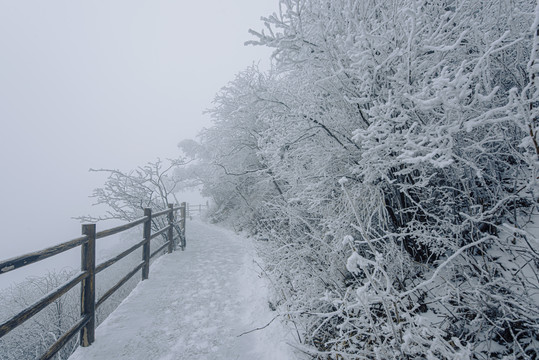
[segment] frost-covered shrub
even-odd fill
[[[539,91],[536,85],[539,17],[531,1],[306,0],[280,0],[281,12],[265,18],[266,31],[254,32],[256,43],[274,48],[275,67],[264,75],[254,67],[237,76],[218,96],[212,114],[216,124],[202,135],[198,156],[208,175],[202,181],[208,194],[220,205],[216,213],[256,236],[274,287],[277,307],[297,330],[307,352],[320,359],[444,359],[537,358],[539,345],[539,245],[525,227],[537,214],[537,127]]]

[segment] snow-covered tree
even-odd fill
[[[275,286],[278,306],[296,326],[308,352],[320,358],[348,359],[365,358],[394,359],[415,358],[537,358],[539,314],[539,252],[536,239],[524,229],[532,214],[537,214],[537,83],[537,12],[531,0],[388,0],[280,0],[280,12],[264,18],[265,31],[252,31],[254,44],[273,47],[274,67],[266,74],[253,67],[240,74],[216,98],[212,114],[215,125],[205,131],[196,147],[201,169],[206,164],[205,190],[222,204],[217,210],[265,241],[260,243],[269,273]]]
[[[95,222],[105,220],[120,220],[129,222],[144,217],[144,208],[151,208],[154,212],[166,210],[169,203],[178,203],[175,193],[185,188],[185,180],[175,174],[175,170],[180,166],[185,164],[183,159],[163,161],[159,159],[154,162],[150,162],[131,171],[123,171],[115,169],[90,169],[90,171],[107,173],[108,177],[103,187],[95,189],[91,197],[96,199],[96,205],[105,205],[107,209],[105,215],[96,217],[92,216],[84,216],[77,218],[82,221]],[[166,225],[167,218],[162,217],[154,220],[152,224],[155,231]]]

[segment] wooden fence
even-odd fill
[[[209,209],[209,204],[207,201],[206,204],[188,204],[187,207],[187,217],[191,218],[196,215],[201,216],[202,212]]]
[[[78,322],[74,325],[54,343],[40,359],[50,359],[60,350],[78,333],[80,333],[80,345],[84,347],[91,345],[94,341],[95,335],[95,310],[117,290],[141,269],[142,275],[142,281],[149,278],[150,259],[154,257],[167,247],[169,253],[177,248],[179,237],[181,250],[185,249],[185,237],[186,203],[182,203],[178,208],[169,203],[168,209],[152,214],[152,210],[148,208],[144,210],[144,217],[129,223],[96,233],[96,224],[88,224],[82,225],[82,236],[46,249],[13,258],[0,262],[0,275],[62,253],[81,245],[81,271],[75,275],[68,281],[9,319],[0,324],[0,338],[35,315],[81,282],[81,292],[80,299],[81,317]],[[102,238],[123,232],[143,223],[143,239],[139,242],[116,256],[96,266],[95,251],[96,240]],[[95,275],[131,253],[142,246],[142,260],[126,275],[106,292],[96,302],[95,297]],[[152,220],[166,215],[168,224],[152,234],[151,228]],[[160,235],[166,237],[167,241],[150,254],[150,241]],[[176,222],[174,214],[180,209],[180,219]],[[174,237],[174,229],[178,235]]]

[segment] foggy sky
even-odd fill
[[[190,1],[179,0],[43,1],[0,0],[0,162],[1,166],[0,187],[1,211],[0,260],[77,237],[80,233],[80,224],[71,217],[92,213],[90,194],[93,188],[102,185],[103,175],[88,172],[88,168],[116,168],[128,170],[158,157],[167,158],[178,156],[177,143],[182,139],[194,137],[202,127],[209,125],[208,117],[202,114],[220,88],[233,79],[234,74],[260,59],[269,59],[270,50],[242,45],[252,37],[247,32],[249,28],[260,30],[263,26],[260,18],[276,10],[278,0]]]

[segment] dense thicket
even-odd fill
[[[181,143],[185,153],[200,160],[193,169],[214,201],[213,219],[227,221],[239,229],[246,229],[259,239],[269,275],[276,289],[276,306],[297,329],[305,351],[320,359],[535,359],[539,357],[539,244],[529,229],[537,209],[537,88],[535,82],[538,22],[533,1],[527,0],[280,0],[280,12],[263,19],[266,27],[251,43],[274,48],[272,70],[263,72],[254,66],[241,73],[217,95],[211,114],[215,124],[201,134],[200,141]]]

